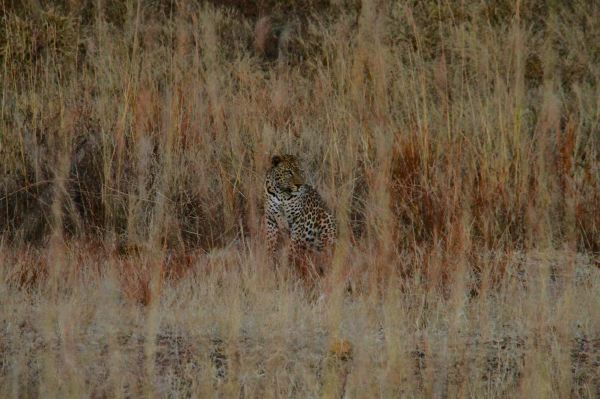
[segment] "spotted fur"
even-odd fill
[[[283,234],[288,235],[291,240],[293,253],[297,254],[306,250],[321,252],[333,246],[337,232],[335,220],[318,192],[312,187],[304,182],[303,173],[295,156],[291,155],[273,156],[271,166],[267,173],[265,188],[265,222],[267,234],[267,245],[269,253],[274,256],[277,250],[278,237]]]

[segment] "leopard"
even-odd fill
[[[264,221],[266,230],[267,251],[274,260],[278,250],[278,243],[281,236],[290,239],[292,260],[309,253],[331,253],[335,244],[337,233],[337,224],[334,216],[317,190],[305,182],[304,173],[296,156],[289,154],[273,155],[271,159],[271,165],[266,174],[264,194],[265,198]]]

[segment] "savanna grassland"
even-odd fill
[[[600,398],[600,4],[594,1],[289,1],[157,1],[69,0],[51,2],[7,0],[0,8],[0,398],[256,397],[337,398],[447,397]],[[300,156],[308,182],[316,187],[338,219],[339,239],[323,280],[308,287],[281,255],[275,266],[266,254],[261,220],[264,177],[273,154],[290,153]]]

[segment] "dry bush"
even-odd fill
[[[118,254],[83,241],[46,249],[60,258],[61,270],[58,280],[46,279],[25,291],[12,276],[17,267],[25,270],[33,257],[22,250],[3,247],[3,262],[15,267],[1,269],[0,284],[3,306],[0,310],[0,391],[3,397],[115,396],[228,395],[261,395],[273,392],[288,396],[381,396],[460,395],[467,390],[481,396],[503,397],[535,394],[545,391],[561,396],[594,397],[600,387],[596,371],[600,352],[596,312],[600,275],[588,256],[565,251],[489,253],[467,260],[462,273],[455,273],[448,293],[428,283],[430,272],[392,277],[382,298],[369,284],[377,281],[368,269],[351,277],[365,284],[367,289],[344,293],[334,292],[327,302],[310,300],[304,289],[293,276],[274,273],[259,264],[260,254],[234,247],[206,254],[196,254],[184,278],[174,278],[160,272],[177,265],[172,260],[161,267],[150,255],[151,248]],[[394,260],[416,268],[425,256],[442,267],[441,254],[413,252]],[[479,280],[478,292],[468,296],[472,277]],[[488,267],[505,268],[499,281]],[[483,271],[476,278],[463,271],[472,267]]]

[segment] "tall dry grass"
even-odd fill
[[[0,31],[2,87],[0,119],[1,189],[0,377],[2,396],[35,397],[206,396],[216,391],[222,396],[371,397],[415,396],[592,397],[600,395],[599,325],[600,175],[599,91],[600,9],[594,2],[364,2],[359,3],[281,2],[107,2],[4,3]],[[326,301],[313,301],[289,269],[269,267],[261,240],[262,183],[271,155],[282,151],[301,155],[309,179],[337,214],[340,236],[328,278],[350,276],[351,293],[340,283]]]

